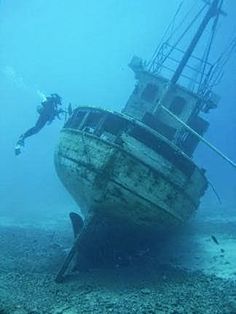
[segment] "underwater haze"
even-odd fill
[[[150,2],[150,6],[154,6],[157,10],[151,9],[142,1],[73,1],[1,1],[1,36],[2,40],[1,51],[1,98],[3,110],[1,114],[1,145],[2,149],[1,164],[1,209],[13,216],[27,212],[33,216],[37,213],[50,211],[56,213],[61,210],[70,210],[73,204],[56,177],[53,162],[53,152],[63,120],[55,123],[27,141],[24,154],[16,158],[14,154],[14,145],[20,134],[33,125],[37,117],[36,107],[41,101],[39,93],[49,94],[55,92],[61,95],[66,106],[70,102],[74,105],[96,105],[115,110],[120,110],[124,105],[134,85],[133,75],[127,65],[134,54],[140,55],[144,57],[151,55],[166,25],[166,18],[171,17],[179,1],[172,1],[173,8],[166,6],[164,2],[157,5],[154,1]],[[162,13],[157,17],[161,9]],[[161,18],[165,12],[165,18]]]
[[[0,161],[0,226],[0,244],[4,249],[4,240],[14,250],[14,242],[17,237],[28,247],[27,239],[41,237],[43,243],[47,243],[52,235],[45,226],[50,225],[51,230],[57,231],[57,225],[64,224],[63,235],[63,247],[60,258],[72,243],[68,212],[80,210],[57,176],[54,164],[54,151],[59,139],[59,135],[65,121],[56,119],[50,125],[46,125],[39,133],[27,139],[21,155],[16,156],[14,152],[15,145],[20,135],[34,125],[38,117],[37,106],[43,101],[43,97],[56,93],[62,97],[63,108],[87,105],[100,107],[120,112],[125,105],[135,86],[134,74],[128,65],[134,55],[149,61],[176,11],[183,2],[184,14],[194,5],[196,10],[205,3],[201,0],[63,0],[0,0],[0,88],[1,102],[0,125],[0,142],[1,152]],[[204,144],[200,143],[193,157],[199,167],[206,169],[206,175],[213,187],[209,187],[193,220],[201,221],[204,231],[198,247],[203,243],[213,245],[208,256],[196,256],[196,269],[203,269],[210,272],[225,281],[219,283],[215,277],[203,287],[203,296],[207,294],[209,284],[214,297],[208,295],[205,300],[212,298],[219,304],[221,292],[215,289],[222,284],[225,292],[229,288],[235,291],[236,273],[233,269],[236,262],[236,257],[229,254],[236,248],[234,235],[227,236],[227,249],[211,242],[211,234],[215,235],[218,228],[230,235],[232,225],[236,220],[236,169]],[[13,306],[5,289],[14,289],[9,283],[0,284],[0,313],[16,313],[17,305],[28,313],[171,313],[164,306],[162,310],[151,306],[156,289],[152,281],[152,286],[135,283],[139,291],[132,290],[131,300],[134,295],[143,302],[140,306],[134,302],[119,312],[119,295],[114,287],[111,294],[108,282],[103,286],[105,276],[101,275],[98,282],[104,289],[102,297],[95,290],[94,277],[83,277],[81,285],[86,292],[81,293],[84,304],[84,310],[67,312],[66,306],[60,311],[50,302],[40,310],[39,297],[35,292],[32,298],[35,302],[32,307],[21,303],[21,294]],[[235,163],[236,159],[236,49],[225,65],[223,78],[213,91],[221,97],[217,108],[204,116],[211,124],[204,137]],[[235,35],[236,23],[236,0],[225,0],[223,8],[227,15],[221,15],[217,33],[210,57],[214,62]],[[51,286],[51,282],[41,270],[38,283],[51,289],[52,297],[63,307],[63,293],[68,293],[65,298],[77,297],[74,288],[70,286],[70,292],[59,289],[58,296]],[[28,279],[28,270],[38,268],[25,259],[20,266]],[[12,266],[11,262],[4,266],[0,264],[0,273],[17,272],[16,265]],[[180,260],[188,250],[192,255],[186,262],[195,258],[194,243],[190,239]],[[9,228],[31,228],[36,224],[38,228],[45,227],[45,233],[38,231],[32,235],[30,229],[23,229],[23,233]],[[130,301],[125,299],[130,292],[128,285],[121,288],[122,305]],[[125,280],[131,273],[112,277],[112,282]],[[91,294],[97,309],[88,308],[87,302]],[[236,311],[236,302],[235,293],[233,301],[223,300]],[[194,313],[183,304],[183,309],[172,313]],[[207,221],[217,221],[217,227],[212,226],[207,230]],[[204,312],[200,305],[198,313],[224,313],[211,310]],[[186,286],[199,279],[193,274]],[[216,267],[206,263],[205,258],[217,263]],[[115,301],[107,301],[100,307],[101,299],[110,300],[115,296]],[[182,272],[176,271],[172,277],[180,278]],[[28,286],[23,299],[32,293]],[[222,243],[224,236],[218,235],[216,241]],[[198,45],[197,52],[201,52],[204,42]],[[47,260],[43,258],[40,265],[48,264]],[[169,298],[175,298],[175,293],[170,292]],[[54,255],[54,247],[49,249],[50,254]],[[7,257],[8,248],[2,250]],[[160,278],[169,278],[166,274],[158,279],[160,285]],[[14,287],[15,291],[24,289]],[[37,263],[32,255],[32,262]],[[222,262],[227,254],[228,259]],[[188,295],[186,289],[184,299]],[[42,300],[48,296],[42,295]],[[220,260],[219,254],[224,255]],[[233,281],[228,281],[233,276]]]
[[[14,215],[26,211],[33,215],[38,212],[68,210],[74,205],[62,187],[55,174],[53,162],[53,153],[63,121],[57,121],[27,141],[25,151],[18,157],[14,157],[14,145],[20,135],[35,123],[37,116],[36,107],[41,102],[40,93],[47,95],[55,92],[62,96],[65,107],[70,102],[74,105],[94,105],[118,111],[122,109],[134,87],[134,77],[127,65],[134,54],[149,60],[163,34],[167,25],[167,21],[172,18],[181,1],[130,1],[107,0],[99,1],[22,1],[2,1],[0,9],[1,24],[1,56],[0,61],[1,99],[2,107],[0,120],[1,134],[1,184],[0,188],[1,210]],[[210,122],[210,128],[206,135],[208,140],[232,159],[236,159],[235,125],[236,114],[234,77],[236,68],[235,53],[225,68],[224,80],[214,89],[221,97],[218,109],[211,112],[207,117]],[[236,170],[207,148],[201,143],[196,156],[199,165],[207,169],[207,174],[226,207],[236,205]],[[220,28],[220,37],[214,50],[222,52],[222,41],[229,40],[233,30],[236,6],[235,1],[226,1],[225,9],[228,13],[228,17],[222,17]],[[210,199],[212,207],[221,211],[213,195]]]

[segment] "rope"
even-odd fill
[[[214,193],[217,199],[218,200],[220,205],[222,205],[222,201],[220,197],[213,184],[208,180],[208,182]]]
[[[82,140],[84,147],[84,152],[86,156],[88,164],[91,164],[91,160],[87,149],[87,144],[86,146],[84,135],[84,131],[82,131]]]

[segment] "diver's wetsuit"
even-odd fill
[[[42,105],[43,107],[39,117],[34,127],[31,128],[27,131],[21,136],[21,140],[25,141],[24,140],[24,139],[33,135],[37,133],[44,127],[47,122],[51,123],[58,114],[59,112],[57,108],[57,106],[54,100],[49,99],[42,103]]]
[[[50,124],[55,118],[56,117],[60,118],[58,115],[64,111],[60,109],[58,109],[58,105],[61,105],[60,97],[56,94],[52,94],[52,96],[48,97],[47,98],[42,104],[42,106],[39,112],[40,115],[34,127],[31,128],[21,135],[15,147],[15,154],[18,155],[21,153],[21,147],[24,146],[24,141],[26,138],[31,136],[37,133],[48,123]]]

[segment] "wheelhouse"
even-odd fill
[[[100,138],[100,139],[108,142],[113,145],[117,145],[122,148],[125,148],[125,139],[130,138],[137,144],[137,147],[149,148],[156,153],[161,155],[189,177],[193,173],[195,166],[191,159],[188,158],[187,155],[183,154],[179,148],[163,136],[148,126],[136,120],[130,118],[122,114],[107,111],[99,108],[83,107],[79,107],[74,110],[72,115],[65,124],[64,130],[71,129],[75,130]]]

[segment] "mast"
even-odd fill
[[[183,71],[193,52],[200,39],[208,24],[210,20],[220,12],[221,12],[221,5],[222,7],[223,0],[213,0],[197,31],[194,36],[184,55],[170,81],[166,88],[166,90],[155,107],[153,111],[153,115],[156,116],[158,115],[159,111],[162,107],[164,105],[165,101],[172,89],[179,79]]]
[[[198,29],[189,46],[184,55],[175,72],[170,82],[172,86],[172,84],[176,84],[176,83],[180,77],[184,69],[184,68],[192,54],[195,48],[205,29],[212,17],[213,17],[218,13],[219,7],[219,5],[220,1],[222,5],[223,0],[213,0],[213,1],[210,6]]]
[[[159,109],[165,112],[179,123],[186,129],[204,143],[225,160],[229,163],[236,169],[236,163],[229,158],[213,145],[206,140],[199,134],[187,124],[184,122],[177,116],[168,109],[164,104],[166,99],[174,86],[180,77],[186,65],[194,50],[206,27],[211,19],[219,13],[222,13],[221,8],[224,0],[214,0],[211,4],[196,33],[191,42],[174,74],[167,87],[166,91],[159,101],[153,112],[154,116],[158,114]]]

